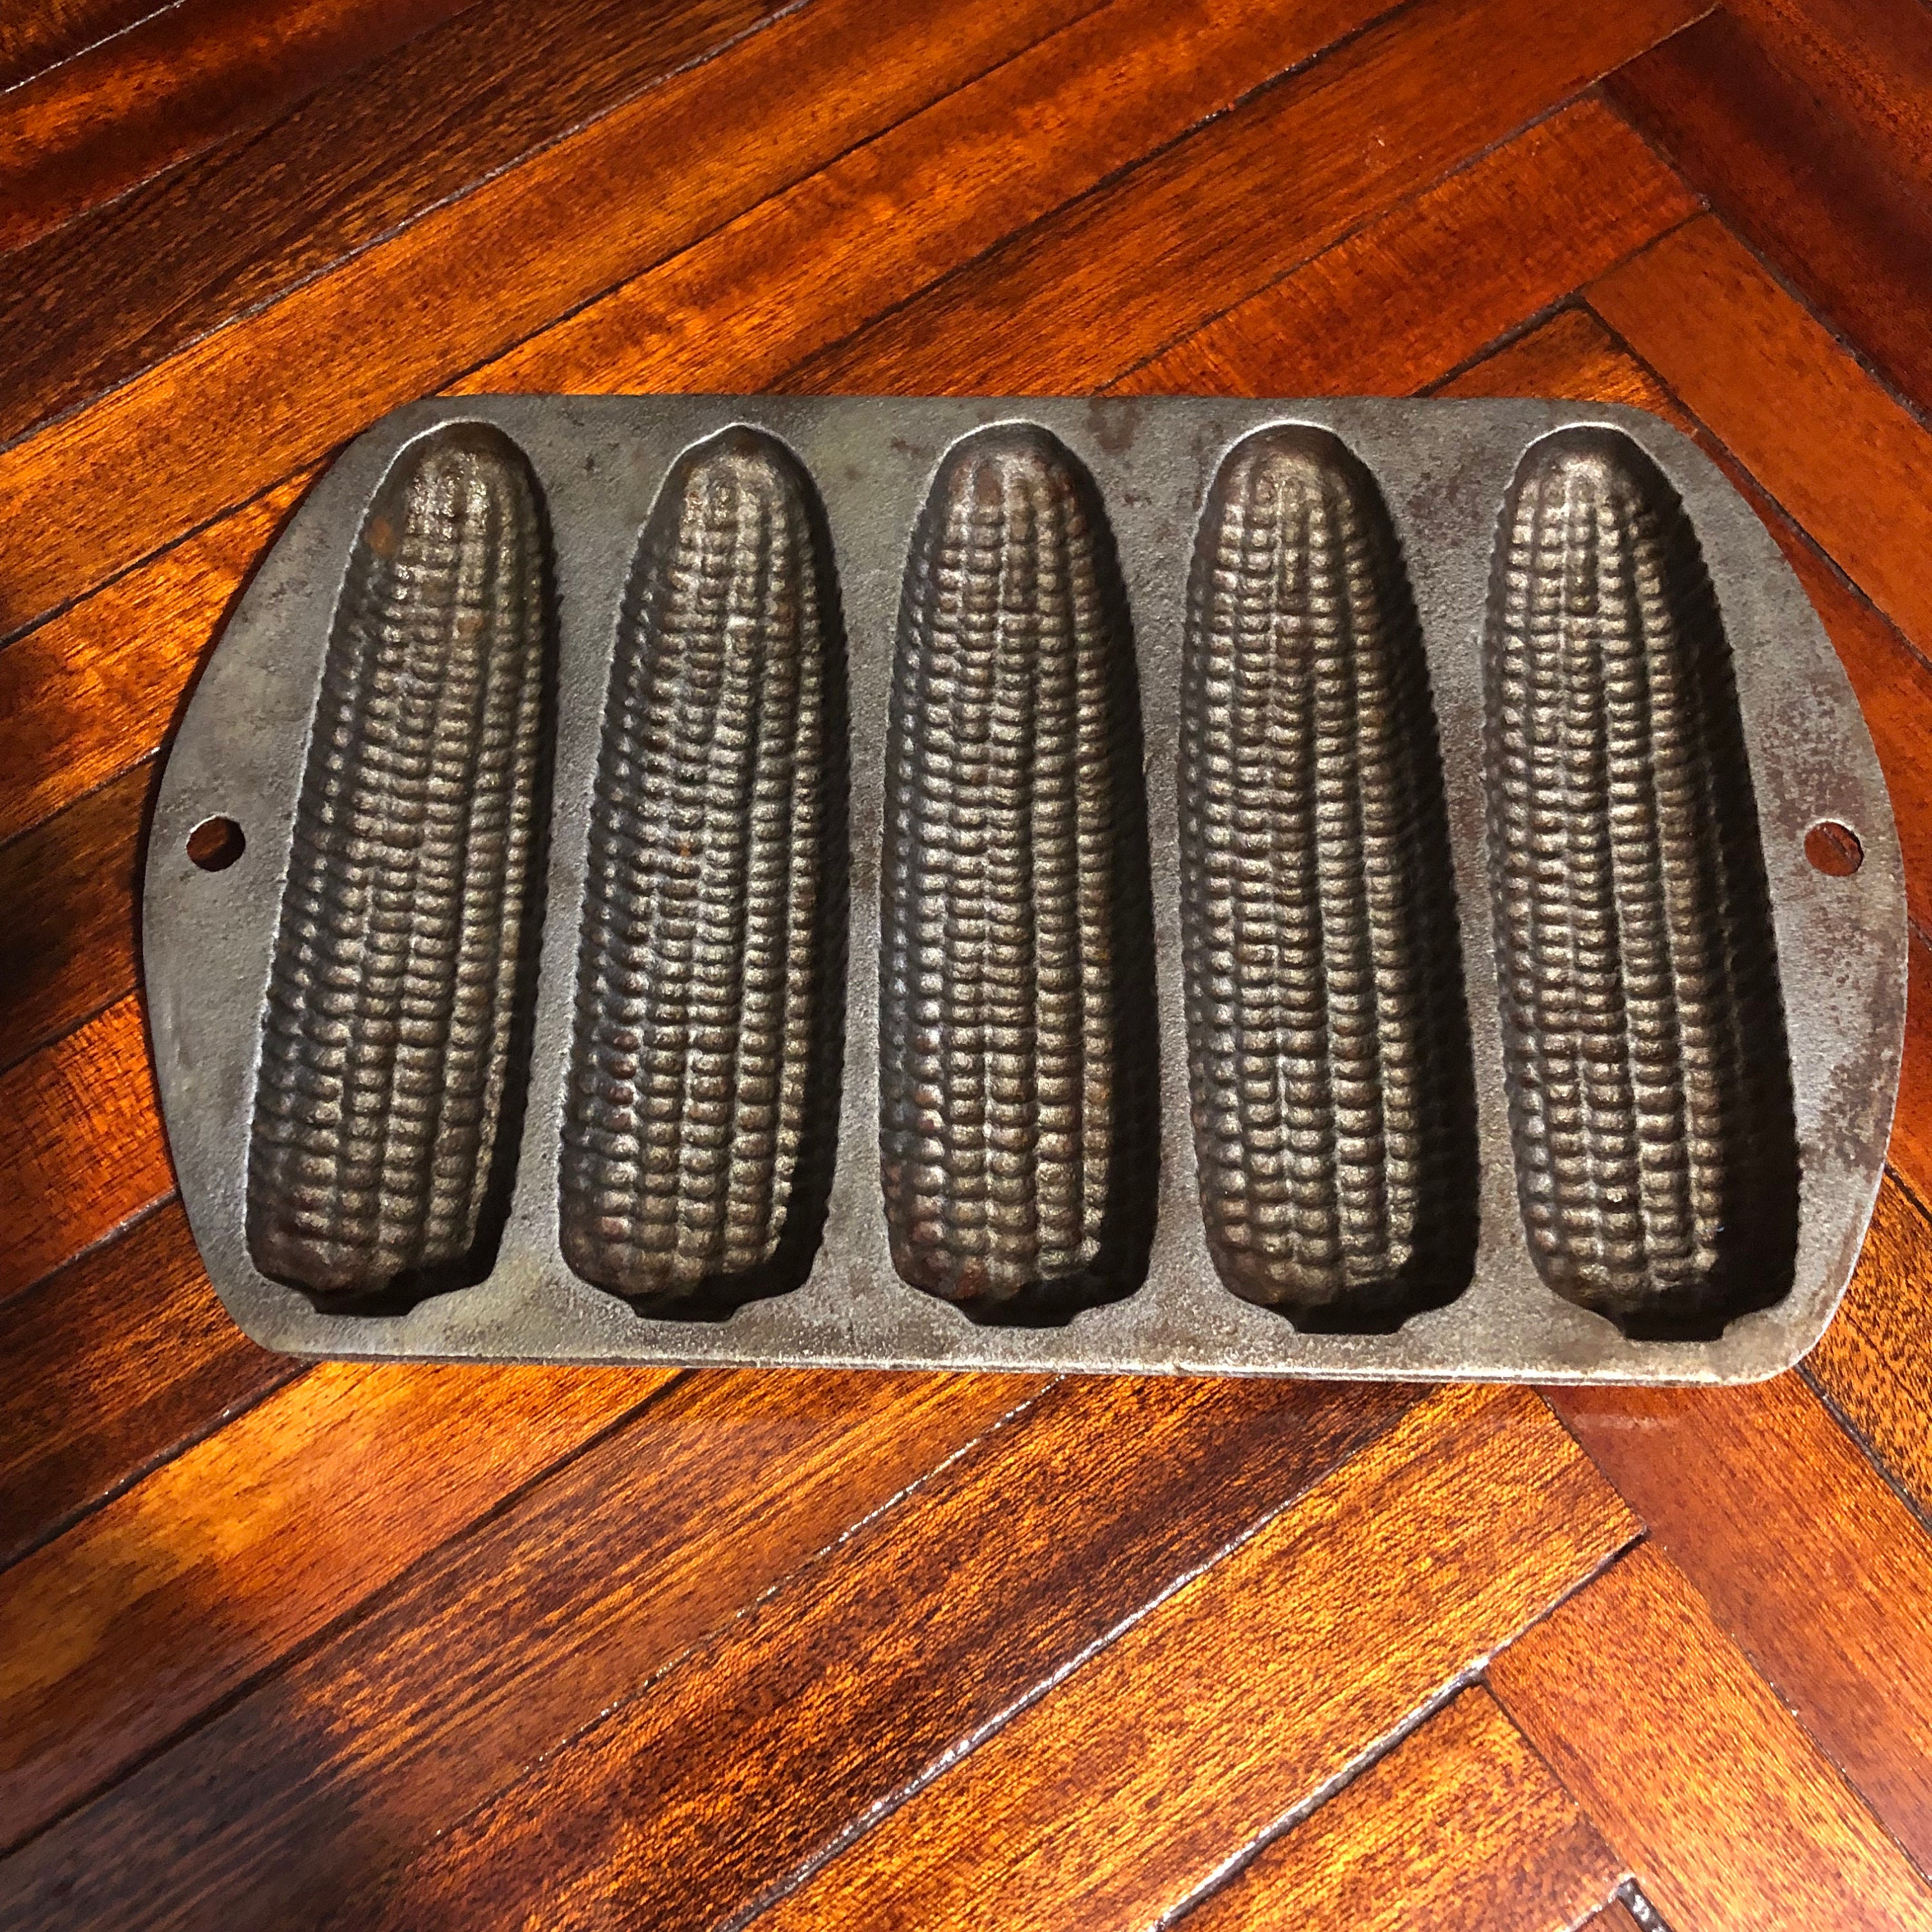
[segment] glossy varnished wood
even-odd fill
[[[1932,1521],[1932,1432],[1925,1422],[1932,1409],[1932,1323],[1924,1318],[1924,1284],[1932,1279],[1932,1227],[1922,1210],[1894,1177],[1888,1176],[1881,1190],[1859,1266],[1838,1319],[1807,1364],[1823,1394],[1874,1448],[1883,1468],[1908,1492],[1924,1519]]]
[[[1376,211],[1529,121],[1696,14],[1696,0],[1652,0],[1596,13],[1552,14],[1528,0],[1422,0],[1221,122],[1211,124],[1094,196],[1076,201],[797,373],[790,386],[808,389],[1058,391],[1092,383],[1090,341],[1104,340],[1115,376],[1319,250]],[[1404,142],[1361,150],[1350,133],[1384,114],[1402,119]],[[1173,268],[1170,275],[1132,278],[1124,270],[1153,251]],[[1442,88],[1436,76],[1448,71],[1484,73],[1482,88]]]
[[[1544,1764],[1483,1688],[1464,1691],[1306,1820],[1276,1838],[1188,1916],[1194,1932],[1261,1932],[1290,1924],[1337,1924],[1369,1932],[1426,1923],[1442,1932],[1558,1932],[1604,1898],[1623,1876],[1620,1864]]]
[[[1784,38],[1721,10],[1611,77],[1610,98],[1703,187],[1717,208],[1814,304],[1821,318],[1854,344],[1922,407],[1932,400],[1932,322],[1922,296],[1932,277],[1932,210],[1912,170],[1898,172],[1891,156],[1780,61]],[[1932,86],[1932,69],[1918,82]]]
[[[179,1206],[171,1202],[146,1216],[125,1234],[0,1306],[0,1565],[9,1562],[303,1370],[301,1363],[262,1352],[236,1330],[207,1280]]]
[[[236,595],[329,454],[385,408],[431,389],[821,387],[1556,395],[1652,408],[1696,436],[1765,518],[1846,664],[1895,797],[1915,923],[1932,932],[1932,683],[1924,209],[1932,204],[1932,28],[1918,0],[1640,0],[1553,13],[1518,0],[1327,0],[1288,15],[1252,0],[997,0],[969,9],[752,0],[298,2],[269,35],[233,0],[32,0],[0,28],[0,1922],[44,1927],[876,1924],[1568,1925],[1704,1927],[1928,1923],[1932,1507],[1932,948],[1916,942],[1906,1079],[1874,1228],[1840,1319],[1801,1372],[1736,1391],[1443,1392],[1340,1385],[306,1366],[256,1350],[219,1310],[176,1201],[148,1066],[134,892],[158,753]]]
[[[730,1917],[819,1864],[867,1813],[920,1790],[944,1769],[949,1748],[1058,1693],[1058,1681],[1126,1626],[1157,1615],[1168,1594],[1268,1525],[1337,1468],[1373,1456],[1399,1424],[1413,1391],[1316,1392],[1208,1382],[1187,1387],[1084,1379],[1061,1385],[750,1616],[721,1630],[626,1711],[594,1727],[407,1868],[367,1889],[347,1916],[362,1924],[411,1926],[453,1912],[480,1890],[554,1925],[594,1924],[613,1906],[639,1924],[677,1924]],[[738,1796],[773,1782],[796,1791],[778,1818],[746,1810]]]
[[[1628,125],[1594,98],[1585,98],[1393,208],[1118,379],[1112,386],[1122,394],[1403,394],[1437,380],[1590,277],[1624,258],[1696,211],[1696,200]]]
[[[1210,1884],[1230,1846],[1249,1841],[1345,1772],[1354,1756],[1575,1589],[1636,1534],[1637,1525],[1586,1460],[1552,1436],[1547,1412],[1521,1394],[1464,1390],[1436,1396],[1343,1470],[1126,1630],[1043,1703],[1020,1714],[958,1766],[916,1795],[764,1915],[772,1928],[872,1922],[910,1925],[961,1922],[975,1900],[998,1898],[1002,1922],[1016,1928],[1150,1923]],[[1525,1466],[1543,1472],[1534,1487],[1508,1476]]]
[[[161,1132],[142,1013],[130,993],[80,1026],[0,1074],[0,1172],[6,1174],[9,1240],[0,1252],[0,1300],[33,1284],[172,1192],[173,1181]]]
[[[257,126],[324,82],[405,43],[468,3],[468,0],[304,0],[280,10],[272,32],[262,32],[248,0],[178,0],[39,76],[0,104],[5,141],[0,163],[0,248],[16,248],[97,202],[110,200],[155,172],[235,132]]]
[[[260,1682],[223,1713],[0,1865],[0,1912],[38,1924],[201,1926],[215,1920],[284,1927],[322,1922],[556,1746],[638,1695],[694,1642],[1001,1424],[1015,1427],[1040,1387],[1022,1378],[712,1374],[682,1378],[544,1483],[519,1495],[469,1534],[434,1550],[361,1619],[332,1633],[286,1674]],[[424,1468],[440,1468],[440,1454],[418,1444]],[[475,1449],[453,1442],[456,1468]]]
[[[466,1371],[332,1363],[294,1380],[5,1572],[0,1612],[0,1843],[11,1844],[57,1816],[301,1642],[648,1398],[666,1378],[663,1372],[511,1368],[494,1372],[488,1388]]]
[[[1928,432],[1908,409],[1871,379],[1818,322],[1802,311],[1729,230],[1708,218],[1682,227],[1592,287],[1590,303],[1671,387],[1922,653],[1932,642],[1932,581],[1912,563],[1932,541],[1932,500],[1924,494]],[[1721,332],[1710,326],[1714,310],[1724,318]],[[1777,394],[1782,407],[1766,408],[1766,395]]]
[[[1707,1605],[1665,1556],[1648,1546],[1637,1551],[1493,1663],[1488,1678],[1508,1712],[1544,1755],[1668,1922],[1728,1932],[1770,1924],[1910,1926],[1932,1913],[1932,1889],[1716,1622]]]
[[[1670,1556],[1764,1676],[1921,1868],[1932,1870],[1932,1540],[1799,1375],[1727,1390],[1552,1391],[1551,1405],[1649,1527],[1652,1544]],[[1753,1498],[1748,1516],[1717,1500],[1743,1493]],[[1766,1540],[1780,1552],[1775,1564],[1762,1560]]]

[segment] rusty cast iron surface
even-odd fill
[[[1751,512],[1694,447],[1641,412],[1545,403],[471,398],[399,411],[353,445],[315,489],[258,573],[201,678],[169,757],[150,843],[143,952],[165,1120],[195,1238],[230,1310],[268,1346],[340,1355],[1707,1382],[1773,1374],[1814,1345],[1849,1278],[1878,1184],[1898,1079],[1905,1002],[1903,871],[1885,788],[1849,684],[1795,579]],[[1803,842],[1822,820],[1850,827],[1865,856],[1848,878],[1814,871]],[[203,871],[188,841],[211,818],[241,828],[239,860]]]

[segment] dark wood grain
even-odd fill
[[[1932,1540],[1798,1376],[1790,1373],[1767,1383],[1727,1390],[1552,1390],[1551,1404],[1747,1654],[1922,1870],[1932,1868]],[[1775,1564],[1762,1559],[1766,1541],[1780,1552]],[[1748,1513],[1735,1499],[1750,1495]]]
[[[207,1281],[180,1208],[172,1202],[147,1215],[127,1235],[0,1306],[0,1565],[4,1565],[302,1371],[302,1364],[261,1350],[236,1328]]]
[[[1478,1686],[1466,1691],[1187,1915],[1191,1932],[1264,1932],[1296,1924],[1348,1926],[1352,1932],[1391,1932],[1424,1922],[1434,1932],[1567,1932],[1622,1879],[1620,1864],[1488,1694]]]
[[[1915,931],[1909,948],[1907,1015],[1900,1084],[1888,1150],[1888,1162],[1922,1208],[1932,1203],[1932,947],[1922,933]]]
[[[139,766],[84,796],[68,811],[0,850],[0,904],[8,910],[0,928],[0,1070],[67,1030],[134,988],[138,868],[152,772]]]
[[[1778,63],[1828,106],[1834,117],[1854,129],[1892,171],[1901,178],[1923,180],[1932,176],[1932,31],[1919,0],[1730,0],[1729,10],[1745,20]]]
[[[1028,44],[1077,8],[1073,0],[992,0],[952,15],[953,31],[936,38],[916,14],[880,13],[854,0],[817,0],[700,67],[688,70],[255,314],[195,341],[81,412],[0,452],[0,492],[41,532],[38,542],[0,553],[0,636],[13,632],[326,452],[386,409],[440,386],[946,93]],[[778,111],[804,93],[814,98],[812,116],[788,120]],[[746,125],[769,120],[766,139],[746,140]]]
[[[1838,1316],[1806,1365],[1822,1391],[1868,1444],[1929,1520],[1932,1520],[1932,1322],[1927,1319],[1926,1284],[1932,1280],[1932,1229],[1922,1209],[1889,1174],[1881,1189],[1861,1261]]]
[[[762,1916],[768,1928],[886,1922],[908,1927],[996,1919],[1013,1928],[1148,1923],[1202,1887],[1230,1853],[1315,1792],[1423,1703],[1584,1580],[1634,1532],[1634,1521],[1538,1403],[1517,1394],[1463,1390],[1434,1397],[1344,1468],[1120,1635],[1059,1687],[871,1829]],[[452,1833],[442,1856],[453,1864],[464,1857],[472,1828]]]
[[[916,1484],[992,1430],[991,1444],[1023,1428],[1036,1378],[712,1372],[689,1376],[463,1540],[446,1544],[368,1613],[0,1866],[0,1915],[44,1927],[311,1924],[610,1708],[636,1698],[690,1646],[876,1511],[883,1531],[925,1507]],[[1334,1402],[1300,1406],[1306,1444],[1270,1452],[1277,1471],[1387,1422],[1388,1404],[1351,1424]],[[1078,1428],[1122,1414],[1094,1382],[1046,1430],[1047,1438],[1077,1456]],[[680,1742],[676,1756],[705,1742],[728,1749],[729,1734],[705,1729]],[[822,1565],[795,1580],[787,1601],[814,1596]],[[892,1749],[891,1724],[865,1742]],[[620,1823],[600,1797],[597,1818]]]
[[[174,1184],[162,1138],[142,1015],[130,995],[0,1075],[0,1200],[5,1201],[6,1240],[0,1246],[0,1300],[38,1281],[171,1192]]]
[[[0,1575],[0,1846],[17,1843],[167,1740],[178,1730],[642,1402],[668,1379],[665,1371],[328,1364],[302,1375]]]
[[[1896,176],[1871,142],[1775,62],[1749,26],[1721,8],[1611,77],[1609,96],[1666,152],[1734,228],[1806,296],[1822,319],[1921,406],[1932,403],[1932,320],[1922,295],[1932,282],[1932,175]]]
[[[1552,13],[1529,0],[1420,0],[1418,5],[1100,192],[1070,206],[796,373],[787,386],[828,390],[1049,392],[1086,386],[1089,340],[1111,343],[1109,376],[1122,373],[1328,245],[1352,227],[1541,114],[1702,10],[1694,0],[1639,0],[1613,10]],[[1442,88],[1436,78],[1444,72],[1483,74],[1483,87]],[[1121,264],[1154,258],[1163,264],[1161,276],[1124,277]],[[1405,132],[1400,144],[1377,140],[1376,128],[1399,121]]]
[[[1378,12],[1382,0],[1330,0],[1298,10],[1286,34],[1278,10],[1235,0],[1214,24],[1151,0],[1113,0],[1113,4],[850,154],[688,250],[454,385],[460,390],[812,387],[800,362],[1149,150],[1260,87],[1286,64],[1306,58]],[[1033,130],[1024,146],[1013,141],[1016,126]]]
[[[1084,1378],[1055,1389],[1030,1412],[937,1478],[911,1507],[896,1511],[684,1661],[630,1709],[588,1730],[394,1882],[345,1908],[342,1923],[412,1925],[460,1915],[462,1900],[482,1894],[554,1926],[593,1923],[615,1904],[629,1922],[665,1926],[730,1921],[824,1858],[856,1819],[930,1779],[948,1754],[1036,1700],[1088,1652],[1391,1428],[1414,1400],[1414,1391]],[[764,1787],[791,1793],[782,1811],[747,1810],[742,1795]]]
[[[0,250],[15,248],[236,130],[258,126],[326,82],[395,47],[458,11],[469,0],[287,0],[266,22],[252,0],[179,0],[0,100]]]
[[[158,751],[196,665],[245,580],[311,478],[304,475],[219,520],[0,651],[0,842],[15,837]]]
[[[446,26],[418,38],[389,59],[320,89],[298,109],[244,135],[237,135],[11,256],[0,277],[0,335],[14,345],[10,380],[0,384],[0,441],[9,441],[131,376],[200,337],[318,275],[398,229],[756,29],[774,10],[767,0],[575,0],[533,8],[512,0],[472,0]]]
[[[1707,1606],[1665,1556],[1646,1546],[1632,1555],[1494,1660],[1488,1674],[1492,1688],[1670,1924],[1708,1932],[1760,1932],[1766,1925],[1912,1926],[1932,1916],[1932,1892],[1714,1619]]]
[[[25,0],[0,14],[0,88],[11,88],[123,29],[166,3],[166,0]]]
[[[1923,654],[1932,644],[1932,579],[1920,562],[1932,546],[1932,434],[1868,374],[1719,222],[1708,218],[1679,228],[1592,286],[1590,302]]]
[[[1694,213],[1699,205],[1672,172],[1600,102],[1588,98],[1560,111],[1375,220],[1109,385],[1117,393],[1276,395],[1407,393],[1440,379],[1495,340]]]
[[[1638,1922],[1625,1904],[1619,1899],[1612,1899],[1583,1922],[1578,1932],[1641,1932]]]

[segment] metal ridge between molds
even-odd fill
[[[267,1346],[320,1355],[1730,1382],[1767,1376],[1804,1354],[1823,1330],[1855,1262],[1881,1172],[1904,1034],[1903,867],[1876,760],[1850,687],[1796,579],[1748,506],[1691,445],[1636,411],[1543,403],[710,398],[478,398],[398,411],[351,446],[312,493],[263,563],[207,664],[168,758],[149,846],[144,953],[164,1116],[184,1202],[212,1279],[244,1328]],[[424,555],[500,588],[464,604],[454,639],[505,724],[466,738],[440,712],[424,740],[463,790],[463,772],[503,770],[471,832],[444,811],[448,787],[386,766],[446,896],[510,934],[490,958],[431,951],[418,1004],[481,1098],[440,1102],[455,1132],[520,1127],[512,1187],[418,1150],[371,1253],[409,1256],[417,1229],[457,1216],[406,1294],[304,1294],[251,1256],[248,1169],[271,983],[325,981],[281,928],[316,717],[359,532],[392,539],[385,506],[450,447],[488,472]],[[974,543],[1019,543],[998,568],[1072,574],[1065,623],[1100,622],[1054,670],[1061,617],[1031,689],[1001,686],[982,727],[1060,757],[1060,679],[1115,652],[1130,704],[1138,700],[1145,858],[1075,886],[1053,855],[1062,825],[1135,844],[1138,788],[1116,782],[1115,805],[1004,782],[988,801],[1044,840],[1031,889],[1048,986],[1135,971],[1135,896],[1150,870],[1156,1024],[1082,1022],[1024,1050],[996,1013],[985,1063],[1020,1109],[982,1144],[1053,1150],[1081,1096],[1158,1082],[1158,1163],[1124,1160],[1153,1208],[1144,1280],[1075,1274],[1062,1305],[947,1305],[1024,1288],[1029,1253],[1090,1269],[1103,1258],[1097,1222],[1057,1216],[1090,1184],[1102,1133],[1038,1195],[1014,1171],[922,1262],[928,1208],[909,1194],[900,1260],[881,1190],[880,912],[890,771],[945,814],[969,799],[944,758],[928,780],[904,693],[964,677],[950,701],[970,744],[980,674],[945,628],[956,621],[946,561]],[[1270,518],[1316,529],[1331,577],[1266,594],[1313,707],[1281,769],[1342,835],[1311,848],[1290,922],[1316,920],[1342,1002],[1321,1028],[1300,990],[1264,981],[1288,1029],[1223,1034],[1215,935],[1254,823],[1191,811],[1254,675]],[[1739,1176],[1776,1169],[1738,1123],[1749,1054],[1782,1005],[1798,1166],[1790,1291],[1712,1336],[1635,1340],[1566,1297],[1629,1293],[1731,1252],[1724,1232]],[[1538,1010],[1523,974],[1540,933],[1588,951],[1593,880],[1635,908],[1635,950],[1591,983],[1690,1042],[1704,1076],[1659,1087],[1640,1050],[1606,1085],[1586,1025],[1555,1078],[1553,1112],[1505,1016]],[[648,1057],[641,1018],[691,994],[672,1015],[693,1038],[746,1001],[764,1016],[729,1102],[664,1144],[712,1204],[704,1238],[625,1220],[628,1180],[667,1132],[666,1114],[612,1112],[582,1070],[617,1070],[607,1102]],[[715,880],[679,885],[650,916],[692,931],[706,971],[682,988],[626,955],[620,932],[651,876],[674,878],[678,812],[754,794],[740,892],[794,962],[785,985],[743,972]],[[1192,1123],[1243,1119],[1243,1055],[1264,1068],[1286,1048],[1290,1099],[1332,1084],[1307,1145],[1336,1146],[1348,1184],[1338,1194],[1288,1164],[1244,1172]],[[1538,841],[1604,752],[1618,836],[1592,846],[1569,902],[1526,890]],[[1542,774],[1498,761],[1498,647],[1586,724]],[[1762,877],[1738,871],[1738,754],[1706,677],[1698,596],[1715,600],[1734,675]],[[1568,632],[1508,583],[1509,549],[1565,543],[1597,573]],[[526,1002],[525,888],[490,891],[465,843],[539,855],[539,955]],[[765,589],[711,620],[682,596],[748,544]],[[1864,864],[1848,880],[1807,862],[1804,832],[1822,818],[1850,826]],[[240,859],[204,872],[188,861],[189,833],[224,816],[242,827]],[[1408,1284],[1334,1333],[1309,1305],[1382,1280]],[[1381,988],[1401,1028],[1366,1059],[1350,988]],[[627,823],[614,791],[654,772],[682,800]],[[1706,835],[1678,755],[1731,775]],[[1659,1123],[1686,1118],[1689,1162],[1642,1165]],[[682,625],[700,676],[666,669],[652,640]],[[554,705],[554,758],[531,761],[523,719]],[[1707,580],[1685,577],[1671,521],[1681,500]],[[836,1105],[836,1163],[827,1190],[814,1111]],[[1655,885],[1657,852],[1700,882],[1687,900]],[[1584,1134],[1570,1139],[1566,1065],[1582,1069]],[[1639,634],[1659,681],[1632,684],[1624,637]],[[1472,1276],[1447,1199],[1476,1208]],[[920,542],[938,590],[926,616],[913,600]],[[1649,817],[1632,819],[1629,787],[1658,762]],[[1718,934],[1726,970],[1669,937]],[[817,825],[806,860],[775,838],[781,824]],[[304,1050],[324,1078],[337,1039],[325,1024]],[[357,898],[309,894],[344,932]],[[1630,1221],[1616,1162],[1646,1176]],[[790,1286],[805,1236],[824,1228],[802,1285]],[[535,486],[536,523],[519,506],[522,463]],[[1730,1280],[1732,1306],[1749,1309],[1753,1282]]]

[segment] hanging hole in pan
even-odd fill
[[[236,820],[226,816],[217,815],[202,820],[191,830],[184,844],[188,859],[200,869],[211,873],[226,870],[243,856],[246,842],[242,828]]]
[[[1813,824],[1804,837],[1804,852],[1808,862],[1816,871],[1834,878],[1849,878],[1859,871],[1864,857],[1862,844],[1852,829],[1838,820],[1827,818]]]

